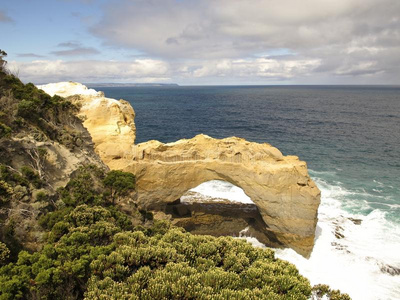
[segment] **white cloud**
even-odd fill
[[[275,80],[281,80],[295,77],[297,75],[305,76],[311,72],[315,68],[319,66],[319,61],[314,59],[294,59],[294,58],[282,60],[266,58],[259,58],[255,59],[226,59],[215,61],[205,61],[203,66],[193,71],[192,74],[195,77],[207,77],[214,76],[221,77],[254,78],[263,78]]]
[[[213,0],[191,1],[161,0],[120,0],[105,8],[103,19],[91,31],[109,43],[142,50],[146,53],[164,57],[185,58],[212,57],[241,57],[270,49],[285,48],[296,50],[348,43],[368,37],[383,37],[398,41],[400,28],[392,25],[399,25],[400,2],[396,0],[285,0],[278,1],[262,0],[247,1],[239,0]],[[395,32],[391,38],[387,35]],[[367,43],[374,44],[372,39]]]
[[[43,83],[63,81],[96,82],[161,82],[169,79],[167,76],[168,64],[160,60],[146,59],[139,59],[132,61],[110,61],[88,60],[83,61],[43,60],[37,60],[30,62],[19,62],[13,61],[9,62],[8,67],[12,72],[17,73],[22,80],[26,82],[31,81],[37,83]]]
[[[188,74],[201,78],[208,76],[224,77],[229,76],[241,77],[248,76],[290,79],[300,82],[305,78],[331,78],[342,77],[344,83],[353,83],[365,82],[363,77],[367,76],[372,83],[400,83],[400,69],[396,66],[400,65],[400,0],[282,0],[278,1],[264,0],[245,1],[241,0],[189,0],[185,1],[169,0],[117,0],[104,8],[103,16],[98,23],[89,29],[92,33],[103,40],[105,44],[126,49],[138,50],[150,57],[157,57],[174,65],[172,77]],[[281,58],[270,57],[255,59],[259,53],[273,53],[282,50],[292,54]]]
[[[171,82],[175,80],[183,82],[190,78],[195,78],[200,82],[207,82],[208,78],[235,79],[239,82],[252,78],[256,80],[283,80],[292,78],[299,75],[306,76],[319,66],[320,61],[313,59],[297,59],[293,57],[285,60],[268,58],[234,59],[212,60],[205,60],[193,62],[178,62],[168,63],[162,60],[146,59],[138,59],[131,62],[87,60],[76,61],[50,60],[37,60],[30,62],[22,62],[10,61],[9,68],[12,72],[17,73],[23,81],[30,81],[42,83],[72,80],[82,82]]]
[[[43,82],[65,80],[74,80],[82,82],[174,82],[186,84],[265,84],[277,82],[287,83],[367,83],[379,83],[400,84],[400,1],[396,0],[252,0],[115,0],[102,7],[103,15],[98,23],[89,28],[91,33],[103,40],[104,46],[99,48],[104,55],[108,51],[119,50],[142,54],[136,60],[127,61],[78,60],[74,61],[56,60],[38,60],[27,63],[13,62],[9,65],[20,70],[20,76],[26,81]],[[74,54],[83,47],[78,41],[59,44]]]

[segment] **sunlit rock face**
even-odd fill
[[[257,224],[263,224],[263,237],[256,237],[270,246],[292,248],[307,257],[313,248],[318,208],[320,201],[320,191],[308,174],[306,163],[293,156],[283,156],[279,150],[271,145],[254,143],[235,137],[215,139],[205,135],[199,135],[191,139],[183,139],[173,143],[164,144],[155,140],[134,145],[136,130],[134,122],[134,111],[128,102],[105,98],[103,93],[90,89],[80,84],[71,82],[38,86],[49,93],[67,97],[82,107],[79,114],[85,121],[84,125],[92,136],[96,151],[105,163],[112,169],[119,169],[136,174],[138,203],[141,207],[151,210],[168,211],[168,206],[175,203],[188,191],[204,182],[215,180],[223,180],[241,188],[257,207],[260,220]],[[215,229],[222,221],[223,214],[196,213],[200,223],[214,224]],[[254,217],[243,218],[238,227],[243,227]],[[180,225],[185,226],[183,218]]]
[[[140,205],[148,209],[159,210],[166,209],[168,203],[173,203],[188,191],[204,182],[215,180],[223,180],[243,189],[246,195],[250,197],[257,207],[265,225],[266,239],[269,245],[277,247],[289,247],[306,256],[310,253],[313,247],[318,208],[320,201],[320,191],[308,175],[306,163],[293,156],[285,156],[276,148],[268,144],[251,143],[243,139],[233,137],[220,140],[204,135],[199,135],[191,139],[181,140],[174,143],[164,144],[157,141],[151,141],[135,145],[131,161],[113,161],[110,167],[120,169],[134,173],[137,179],[138,199]]]
[[[66,97],[74,103],[80,106],[79,116],[84,120],[84,125],[90,133],[95,146],[95,150],[106,164],[113,160],[123,159],[124,157],[132,152],[132,147],[134,143],[136,135],[136,130],[134,120],[135,114],[133,109],[129,102],[122,100],[117,100],[105,97],[103,92],[98,92],[93,89],[89,89],[85,86],[79,83],[71,82],[61,82],[37,86],[50,95],[56,95]]]

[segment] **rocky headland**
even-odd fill
[[[134,120],[135,114],[133,109],[127,101],[107,98],[103,94],[78,83],[64,82],[38,86],[49,94],[62,96],[79,105],[80,109],[78,114],[84,121],[84,125],[92,136],[96,151],[103,161],[108,167],[133,173],[136,177],[138,203],[143,208],[170,214],[165,217],[174,219],[174,223],[182,225],[188,230],[195,228],[199,232],[217,235],[225,231],[220,229],[231,227],[233,223],[241,225],[234,227],[250,226],[253,235],[268,245],[275,247],[290,247],[305,256],[309,255],[313,247],[318,208],[320,201],[320,191],[308,174],[306,163],[293,156],[285,156],[276,148],[268,144],[253,143],[237,137],[231,137],[220,140],[204,135],[199,135],[191,139],[185,139],[172,143],[163,144],[157,140],[134,145],[136,130]],[[219,210],[197,211],[181,216],[171,213],[171,205],[180,205],[179,200],[186,192],[202,183],[211,180],[223,180],[242,188],[255,204],[257,211],[247,217],[242,214],[226,215]]]
[[[102,94],[76,83],[52,84],[48,94],[31,84],[25,84],[5,69],[4,52],[0,52],[0,299],[7,299],[173,299],[224,298],[251,299],[307,299],[326,295],[347,300],[349,296],[337,297],[341,293],[324,285],[313,286],[289,263],[276,258],[273,250],[254,247],[243,239],[233,239],[232,235],[251,235],[270,246],[291,247],[306,256],[311,249],[319,193],[308,177],[305,165],[293,157],[284,157],[277,149],[265,144],[261,145],[234,138],[216,140],[203,135],[169,144],[152,141],[135,145],[134,111],[128,103],[107,98]],[[278,191],[288,186],[293,189],[293,204],[310,211],[308,216],[298,216],[309,223],[295,232],[291,219],[277,211],[275,202],[280,202],[283,210],[297,218],[286,193]],[[188,192],[189,188],[210,178],[224,179],[213,183],[220,188],[221,196],[227,188],[232,198],[209,196],[202,189],[208,182]],[[247,194],[259,196],[252,201],[236,185],[244,187]],[[285,175],[286,169],[294,173],[298,166],[297,175]],[[239,179],[238,171],[243,172],[243,179]],[[276,187],[256,187],[269,184]],[[255,183],[251,184],[250,177],[254,177]],[[265,197],[256,194],[266,192]]]
[[[132,153],[132,148],[134,144],[136,135],[136,129],[134,121],[135,113],[129,102],[122,100],[117,100],[105,97],[103,92],[98,92],[93,89],[89,89],[85,86],[79,83],[71,82],[61,82],[44,85],[39,85],[38,88],[43,90],[51,96],[57,95],[68,98],[68,100],[75,104],[79,107],[78,117],[82,118],[84,127],[89,131],[95,146],[95,150],[106,164],[110,164],[112,160],[123,158]]]

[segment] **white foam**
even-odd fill
[[[276,250],[277,257],[287,260],[295,264],[303,275],[310,279],[312,284],[324,283],[349,294],[354,299],[399,299],[400,291],[400,275],[395,276],[382,272],[381,268],[389,265],[400,269],[400,226],[386,220],[383,212],[376,209],[366,216],[347,213],[341,206],[341,201],[346,200],[346,196],[355,194],[338,186],[330,185],[317,178],[316,181],[321,190],[322,196],[319,212],[319,219],[317,227],[315,246],[310,258],[306,259],[290,249]],[[361,219],[361,225],[354,224],[351,219]],[[335,233],[343,234],[344,238],[338,238]],[[368,206],[367,202],[363,202],[361,206]]]
[[[312,285],[321,283],[330,285],[334,289],[339,289],[343,292],[347,293],[355,300],[400,299],[400,275],[393,276],[382,271],[381,267],[390,266],[400,269],[400,225],[389,222],[385,217],[385,213],[377,209],[372,210],[370,202],[350,199],[358,198],[362,199],[366,195],[365,191],[360,192],[350,191],[342,187],[337,182],[335,186],[317,177],[313,178],[321,190],[322,196],[319,211],[315,245],[310,258],[306,259],[291,249],[276,250],[276,256],[289,261],[297,266],[301,274],[310,279]],[[224,181],[209,181],[191,190],[206,195],[205,197],[227,198],[246,203],[250,200],[241,189]],[[255,238],[247,235],[247,227],[239,233],[239,238],[245,239],[257,247],[265,248],[266,247]],[[353,208],[357,211],[370,210],[369,215],[353,214],[349,213],[343,209],[343,203],[348,208]],[[356,224],[361,219],[361,224]],[[316,175],[319,172],[311,172]],[[381,196],[375,196],[378,200]]]
[[[211,181],[205,182],[194,188],[188,191],[191,192],[195,192],[204,195],[209,199],[217,199],[215,200],[221,199],[228,200],[232,202],[242,203],[247,204],[254,204],[254,202],[246,195],[242,189],[228,182],[219,180],[213,180]]]

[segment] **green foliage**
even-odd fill
[[[332,290],[328,285],[322,284],[318,284],[313,287],[312,292],[313,290],[313,295],[318,299],[322,299],[324,296],[331,300],[351,300],[350,296],[347,294],[343,294],[338,290]]]
[[[4,51],[0,49],[0,71],[3,72],[4,72],[4,68],[7,62],[4,59],[4,57],[8,56],[6,55],[8,54]]]
[[[23,99],[25,100],[20,101],[18,105],[18,115],[24,118],[33,119],[34,119],[38,118],[39,108],[37,104],[33,101]]]
[[[5,181],[4,180],[0,180],[0,205],[4,203],[6,203],[10,201],[10,198],[13,193],[14,190],[13,190],[12,186]]]
[[[9,184],[13,186],[18,185],[22,185],[27,186],[29,183],[25,178],[18,173],[14,171],[12,171],[6,166],[2,164],[0,164],[0,180],[3,180]]]
[[[41,187],[43,183],[38,174],[31,168],[27,166],[23,166],[21,169],[21,172],[25,179],[31,183],[35,188],[39,188]]]
[[[106,187],[110,189],[111,196],[113,200],[114,201],[116,197],[123,196],[127,195],[130,191],[134,190],[135,186],[135,176],[131,173],[121,171],[117,170],[112,170],[114,171],[110,171],[104,179],[103,182]]]
[[[12,129],[8,126],[1,122],[0,123],[0,138],[7,137],[9,137],[12,131]]]
[[[215,299],[307,299],[313,294],[309,281],[300,275],[295,267],[289,263],[275,258],[272,250],[255,248],[245,241],[227,237],[196,236],[186,232],[181,228],[172,227],[168,221],[152,220],[151,213],[144,211],[136,213],[142,216],[143,226],[132,227],[131,218],[112,205],[107,199],[112,193],[108,189],[114,189],[114,195],[119,196],[133,189],[134,177],[122,172],[114,172],[106,176],[103,171],[93,166],[87,166],[79,169],[67,185],[57,192],[65,205],[40,217],[40,223],[47,231],[47,242],[41,251],[30,253],[22,250],[14,262],[0,267],[0,299]],[[329,295],[334,299],[339,299],[333,290]],[[119,178],[123,179],[123,185],[116,184]],[[48,197],[39,193],[38,198]],[[25,171],[24,176],[28,178],[29,172]],[[12,237],[12,226],[8,234]]]
[[[0,265],[8,259],[10,254],[10,251],[4,243],[0,242]]]
[[[238,240],[228,237],[195,236],[178,228],[169,228],[160,223],[146,233],[142,232],[123,232],[114,236],[115,250],[108,255],[100,256],[90,264],[93,274],[90,278],[86,295],[86,299],[307,299],[311,294],[311,288],[307,279],[299,275],[295,267],[286,262],[275,259],[273,251],[255,248],[243,240]]]
[[[7,137],[12,131],[18,133],[22,131],[27,132],[36,133],[40,132],[41,136],[46,137],[52,140],[56,140],[61,143],[66,141],[69,147],[74,147],[74,142],[76,139],[75,132],[70,125],[75,123],[78,118],[74,115],[79,109],[69,101],[57,95],[51,96],[39,89],[33,83],[24,84],[15,76],[7,72],[2,68],[0,71],[0,97],[4,97],[2,103],[0,103],[0,110],[5,114],[0,116],[1,120],[0,125],[0,137]],[[0,65],[2,63],[0,54]]]
[[[48,195],[44,192],[42,191],[36,194],[36,201],[38,202],[42,202],[47,201],[48,197]]]
[[[10,261],[14,261],[17,257],[19,252],[21,251],[22,247],[20,243],[15,237],[15,223],[12,219],[6,224],[2,225],[2,227],[0,227],[0,235],[3,243],[6,245],[10,252],[9,253],[9,259]]]
[[[104,172],[97,167],[93,165],[89,165],[80,167],[76,172],[65,188],[60,189],[59,192],[65,204],[69,206],[76,206],[82,204],[91,204],[104,205],[104,198],[102,194],[103,191],[102,180],[104,177]]]
[[[143,209],[140,209],[139,212],[142,216],[143,223],[144,221],[145,223],[148,219],[150,221],[154,219],[153,213]]]

